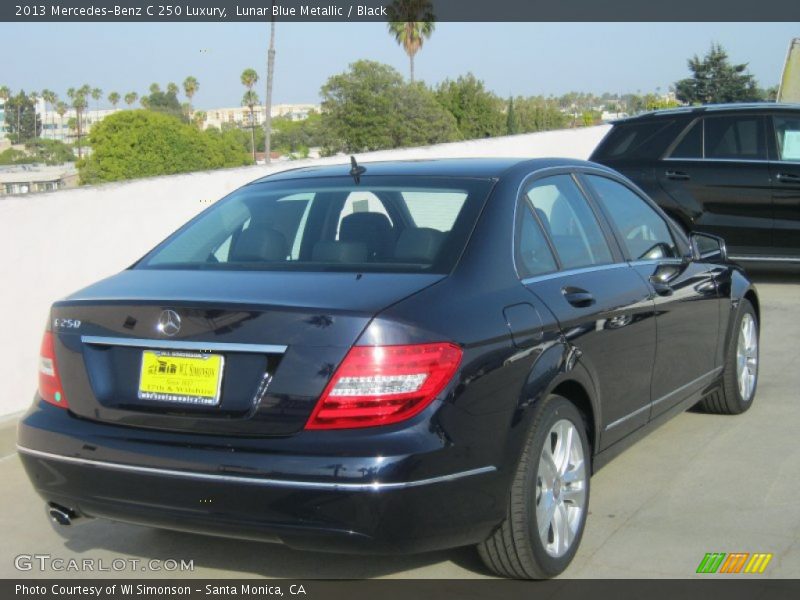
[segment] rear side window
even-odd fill
[[[363,177],[358,185],[348,177],[279,181],[245,186],[217,204],[169,238],[141,261],[136,268],[229,270],[384,272],[449,272],[463,249],[492,186],[491,180],[424,177]]]
[[[587,178],[620,235],[630,258],[636,260],[651,260],[675,257],[679,255],[675,242],[664,219],[638,195],[624,185],[602,176],[588,175]]]
[[[764,138],[762,117],[754,115],[752,116],[730,116],[708,117],[704,118],[705,136],[705,159],[740,159],[747,160],[766,159],[766,147]]]
[[[594,213],[570,175],[558,175],[537,180],[527,192],[525,196],[551,240],[562,268],[569,269],[608,263],[612,261],[612,255],[606,240]]]
[[[555,271],[557,267],[554,257],[539,223],[534,215],[529,204],[525,203],[519,207],[521,216],[518,226],[516,252],[517,266],[521,277],[530,277]]]
[[[672,124],[672,120],[659,119],[640,123],[622,123],[615,125],[612,130],[602,142],[595,152],[593,158],[597,160],[608,159],[617,159],[635,156],[642,147],[649,141]]]

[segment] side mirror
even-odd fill
[[[693,232],[690,236],[691,245],[694,260],[706,260],[724,262],[728,261],[727,247],[723,238],[713,235],[705,233]]]

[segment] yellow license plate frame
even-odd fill
[[[164,402],[209,406],[217,406],[220,401],[221,390],[224,368],[224,356],[219,354],[175,351],[143,350],[138,389],[138,399],[147,401]]]

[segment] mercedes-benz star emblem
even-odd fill
[[[174,310],[164,310],[159,317],[157,327],[158,331],[167,336],[171,337],[175,335],[180,331],[181,325],[181,318]]]

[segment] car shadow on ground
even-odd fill
[[[77,554],[94,553],[101,549],[116,557],[139,558],[138,571],[149,561],[155,559],[162,561],[169,559],[193,561],[194,571],[199,571],[202,577],[227,576],[308,579],[340,579],[385,577],[433,566],[440,563],[451,563],[479,577],[491,575],[482,563],[475,547],[468,547],[411,555],[371,555],[337,554],[295,550],[279,544],[224,538],[110,522],[102,519],[92,520],[67,528],[53,526],[64,541],[65,548]],[[177,572],[151,572],[149,576],[178,576]]]

